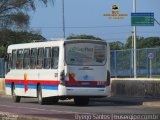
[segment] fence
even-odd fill
[[[136,54],[137,52],[137,58],[136,56],[137,64],[137,77],[149,77],[150,73],[150,61],[149,57],[148,57],[151,52],[153,55],[153,59],[151,60],[152,68],[152,75],[155,76],[160,77],[160,48],[146,48],[144,49],[137,49]],[[133,53],[131,49],[127,50],[115,50],[111,51],[111,73],[112,77],[133,77]],[[5,75],[5,63],[3,58],[0,58],[0,78],[3,78]]]
[[[5,74],[5,63],[3,58],[0,58],[0,78],[4,78]]]
[[[150,63],[152,67],[151,69],[152,71],[152,75],[155,77],[160,75],[160,48],[146,48],[144,49],[137,49],[136,54],[137,54],[136,58],[137,64],[137,77],[149,77],[150,73]],[[133,77],[133,53],[131,49],[129,50],[117,50],[111,51],[111,71],[112,77]],[[149,59],[149,54],[151,54],[153,55],[153,59]]]

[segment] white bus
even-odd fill
[[[10,45],[7,50],[8,56],[8,71],[5,78],[6,92],[7,95],[12,95],[14,102],[20,102],[21,97],[37,97],[39,104],[52,103],[54,104],[58,102],[59,99],[65,100],[66,99],[74,99],[74,103],[77,105],[87,105],[89,102],[89,98],[94,97],[105,97],[109,95],[110,89],[110,50],[109,45],[107,42],[100,40],[62,40],[55,41],[37,42],[32,43],[18,44]]]

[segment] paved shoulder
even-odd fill
[[[107,101],[116,103],[121,104],[127,104],[140,105],[147,106],[160,107],[160,98],[158,99],[157,97],[156,99],[152,98],[146,98],[132,97],[118,96],[116,96],[112,97],[101,98],[91,99],[94,101],[109,102]]]

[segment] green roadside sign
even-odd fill
[[[131,26],[154,26],[154,13],[131,13]]]

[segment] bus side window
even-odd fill
[[[35,69],[36,68],[37,54],[37,49],[36,48],[32,48],[31,50],[30,63],[30,67],[31,69]]]
[[[46,49],[45,47],[45,51],[44,64],[44,68],[46,69],[50,69],[51,65],[51,48],[47,47]]]
[[[23,68],[25,69],[29,69],[30,61],[30,50],[28,49],[24,49],[24,53],[23,64]]]
[[[17,57],[16,50],[13,50],[12,53],[12,58],[11,67],[12,69],[16,69],[16,61]]]
[[[19,50],[17,50],[17,55],[16,68],[18,69],[22,69],[23,63],[23,50],[21,49]]]
[[[44,55],[44,48],[40,48],[38,49],[37,62],[37,67],[35,68],[39,69],[42,69],[43,65]]]
[[[53,48],[52,49],[52,55],[51,66],[53,69],[57,69],[58,68],[59,54],[59,48],[57,47]]]

